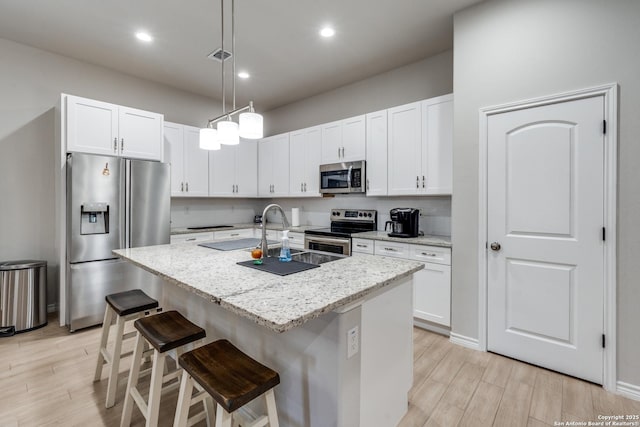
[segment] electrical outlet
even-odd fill
[[[359,327],[355,326],[347,332],[347,358],[350,358],[357,354],[359,350]]]

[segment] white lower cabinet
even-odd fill
[[[198,232],[196,233],[176,234],[170,236],[170,243],[172,244],[176,243],[195,242],[199,242],[212,241],[214,238],[214,232]]]
[[[407,259],[423,262],[426,268],[414,273],[414,318],[443,326],[450,327],[451,281],[451,249],[447,248],[383,241],[374,241],[374,254],[384,256]],[[357,247],[358,242],[362,243],[365,239],[354,239],[354,252],[358,249],[360,253],[365,253],[366,249]]]
[[[356,256],[362,254],[367,254],[374,255],[374,244],[373,240],[356,238],[352,238],[352,246],[351,248],[352,256]]]
[[[233,230],[214,231],[213,234],[214,239],[230,239],[249,238],[253,237],[253,229],[231,229]]]

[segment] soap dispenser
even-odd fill
[[[279,261],[285,262],[289,262],[292,260],[291,255],[290,245],[288,235],[289,230],[283,230],[282,243],[281,249],[279,257]]]

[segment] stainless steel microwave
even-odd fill
[[[366,162],[364,161],[346,162],[320,165],[319,174],[320,172],[320,192],[328,194],[340,194],[365,193],[366,189]]]

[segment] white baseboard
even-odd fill
[[[414,318],[414,326],[434,332],[446,336],[450,336],[450,329],[443,326],[440,326],[420,319]]]
[[[640,386],[623,382],[621,381],[617,381],[617,390],[618,394],[619,394],[634,400],[640,401]]]
[[[51,313],[56,312],[58,311],[59,307],[57,303],[53,303],[55,304],[49,304],[47,307],[47,313]]]
[[[450,342],[459,345],[475,350],[481,350],[478,339],[476,339],[464,336],[451,332],[450,335]]]

